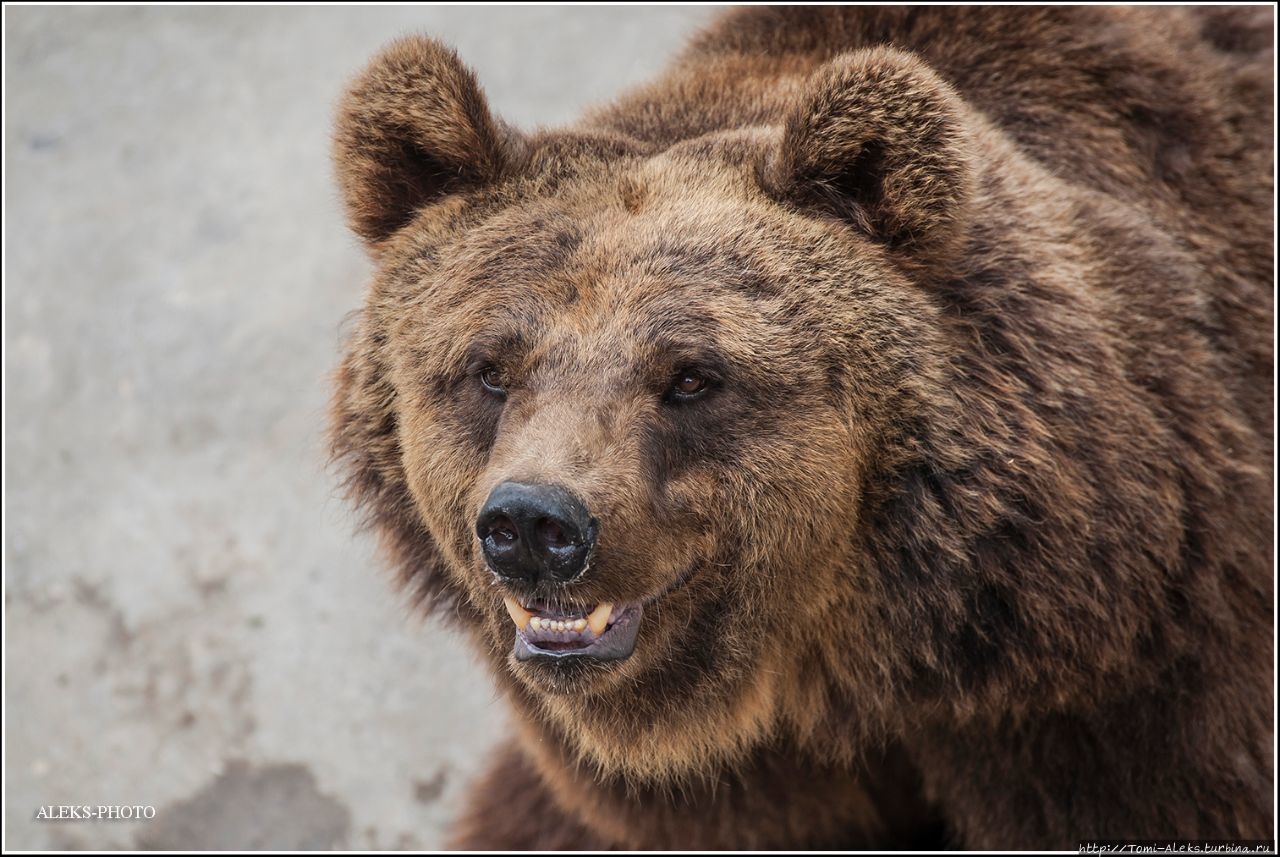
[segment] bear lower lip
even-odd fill
[[[613,606],[607,626],[598,635],[589,627],[579,630],[572,627],[561,629],[556,623],[562,620],[547,618],[545,628],[540,620],[536,628],[532,620],[524,629],[517,628],[513,653],[517,661],[526,661],[538,658],[559,659],[569,657],[581,657],[599,660],[621,660],[631,655],[634,650],[643,609],[640,604],[628,605],[620,604]],[[572,619],[562,621],[570,623]]]

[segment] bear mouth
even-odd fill
[[[561,659],[578,657],[599,660],[620,660],[629,657],[634,651],[643,610],[642,605],[604,602],[592,607],[538,603],[524,605],[511,596],[505,596],[504,603],[516,627],[513,653],[517,661],[527,661],[537,658]]]

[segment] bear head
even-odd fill
[[[352,489],[405,583],[428,607],[466,627],[534,729],[549,730],[598,768],[652,779],[739,756],[787,723],[803,733],[816,731],[827,669],[858,675],[869,700],[845,700],[866,718],[899,666],[872,628],[886,619],[879,582],[865,573],[871,512],[894,475],[922,460],[923,434],[955,423],[944,350],[921,346],[936,338],[938,305],[927,297],[964,242],[974,169],[966,107],[948,86],[911,55],[882,47],[842,55],[795,80],[782,121],[654,144],[599,125],[523,134],[492,116],[472,73],[440,43],[416,36],[391,44],[359,77],[340,103],[334,160],[350,225],[377,267],[337,380],[331,435]]]

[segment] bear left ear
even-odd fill
[[[882,46],[842,55],[821,66],[808,80],[800,105],[787,117],[780,149],[765,169],[763,179],[767,190],[777,198],[804,207],[818,206],[843,219],[872,239],[882,242],[904,263],[928,269],[949,258],[963,236],[971,182],[971,146],[965,104],[946,83],[914,55]]]
[[[348,89],[339,106],[334,137],[333,157],[351,228],[373,249],[411,221],[419,208],[444,196],[494,183],[509,172],[522,138],[518,133],[493,118],[474,75],[447,46],[426,37],[405,37],[387,46]]]

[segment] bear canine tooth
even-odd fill
[[[610,602],[602,602],[591,612],[587,619],[587,623],[591,629],[592,633],[598,636],[603,633],[607,624],[614,605]]]
[[[523,608],[514,598],[508,596],[503,599],[505,607],[519,630],[523,631],[528,627],[533,615]]]

